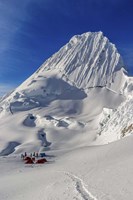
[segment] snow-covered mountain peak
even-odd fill
[[[90,88],[105,87],[119,93],[124,89],[125,83],[124,64],[122,59],[115,46],[105,37],[101,31],[99,32],[89,32],[78,35],[73,36],[68,43],[64,46],[56,53],[43,63],[41,67],[30,77],[22,84],[10,95],[3,101],[14,102],[18,102],[14,105],[20,107],[21,103],[27,105],[28,103],[32,106],[30,108],[38,106],[43,101],[47,102],[51,102],[53,99],[64,98],[64,96],[68,99],[69,94],[66,95],[66,91],[76,93],[76,97],[81,99],[81,98],[85,97],[87,93]]]
[[[117,90],[123,87],[123,69],[124,65],[123,61],[114,44],[110,43],[108,39],[104,36],[102,32],[88,32],[81,35],[77,35],[72,37],[68,43],[42,65],[39,71],[38,76],[47,70],[52,70],[57,69],[59,76],[65,80],[75,84],[79,88],[85,89],[85,88],[101,86],[105,87],[106,86],[115,90]],[[119,79],[119,85],[117,81],[117,87],[115,87],[115,80]]]
[[[69,42],[56,53],[43,63],[41,67],[15,90],[10,94],[5,96],[0,102],[1,134],[0,134],[2,145],[0,151],[2,155],[8,154],[14,151],[17,152],[36,150],[45,146],[52,149],[71,148],[81,146],[85,146],[91,143],[96,137],[97,130],[99,126],[100,119],[103,108],[106,108],[107,116],[108,118],[108,109],[112,110],[117,109],[122,102],[124,102],[125,98],[124,94],[129,95],[133,89],[132,79],[125,75],[124,64],[122,59],[115,46],[104,36],[102,32],[88,32],[81,35],[77,35],[71,38]],[[132,102],[131,101],[125,105],[130,109]],[[6,128],[5,124],[9,126]],[[121,114],[121,109],[119,109]]]
[[[62,79],[72,85],[74,85],[79,88],[86,89],[92,87],[102,86],[103,87],[107,86],[108,87],[118,91],[122,88],[124,83],[123,80],[124,76],[123,69],[124,64],[122,59],[115,46],[104,36],[102,32],[88,32],[81,35],[77,35],[72,37],[68,43],[64,46],[56,53],[42,64],[42,65],[32,77],[32,79],[37,79],[35,78],[47,76],[47,74],[51,76],[55,76]],[[31,81],[29,78],[28,85]],[[116,80],[117,84],[114,84]],[[28,87],[25,84],[24,87]]]
[[[95,36],[103,37],[103,33],[100,31],[98,32],[87,32],[80,35],[75,35],[70,39],[69,43],[74,43],[75,45],[77,41],[78,42],[80,40],[84,41],[85,40],[90,37]]]

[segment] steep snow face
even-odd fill
[[[116,48],[114,44],[110,43],[108,39],[103,36],[102,32],[97,32],[93,33],[89,32],[84,34],[75,36],[62,48],[42,65],[37,73],[39,75],[43,73],[48,70],[58,69],[58,73],[60,73],[61,77],[66,80],[75,85],[79,88],[86,88],[100,86],[104,86],[111,87],[117,79],[117,85],[116,89],[121,87],[123,83],[123,70],[124,64],[121,57]],[[114,89],[115,91],[115,86]]]
[[[125,101],[119,105],[117,109],[111,109],[113,110],[108,109],[104,109],[102,113],[101,114],[100,124],[100,128],[98,131],[98,136],[94,144],[105,144],[118,140],[122,138],[130,135],[133,134],[133,92],[133,77],[127,77],[126,75],[125,80],[125,87],[123,88],[123,92],[126,97]]]
[[[94,33],[89,32],[84,34],[75,36],[56,54],[43,64],[41,68],[40,67],[40,71],[44,71],[46,69],[51,69],[55,68],[59,69],[61,74],[65,76],[72,82],[74,82],[77,87],[81,88],[85,88],[99,86],[109,86],[114,80],[117,72],[121,70],[123,71],[122,66],[123,68],[124,64],[120,55],[117,51],[116,46],[109,42],[109,40],[105,37],[103,36],[102,32],[98,32]]]
[[[108,116],[106,113],[106,117],[101,121],[102,127],[100,132],[99,130],[99,134],[100,134],[94,143],[95,144],[107,144],[114,141],[118,140],[126,136],[133,134],[133,97],[132,95],[128,96],[127,100],[122,103],[118,108],[111,112],[108,111]]]

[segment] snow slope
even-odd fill
[[[132,153],[133,149],[132,140],[132,136],[131,136],[117,142],[106,145],[101,146],[85,147],[71,150],[63,151],[49,151],[49,155],[54,157],[47,157],[50,163],[43,165],[24,165],[19,156],[10,156],[4,158],[0,157],[0,175],[2,184],[0,184],[0,196],[2,200],[22,200],[26,199],[33,200],[39,199],[40,200],[73,200],[71,199],[82,200],[129,200],[133,198],[133,192],[132,188],[133,184],[132,173],[133,158]]]
[[[35,151],[39,151],[43,147],[48,147],[51,149],[57,149],[70,148],[74,148],[80,146],[84,146],[88,145],[95,139],[97,131],[101,113],[103,108],[106,107],[113,109],[118,107],[118,106],[125,98],[121,95],[113,92],[105,88],[94,88],[96,89],[91,89],[87,96],[83,99],[61,99],[55,100],[50,103],[46,106],[26,111],[16,112],[12,113],[8,112],[1,116],[0,126],[1,128],[0,138],[1,142],[0,151],[1,151],[0,155],[7,155],[13,152],[20,153],[26,151],[30,152]],[[41,137],[40,130],[44,129],[43,133],[46,137],[44,142],[42,141],[44,137]],[[12,144],[16,144],[16,146],[12,147]]]

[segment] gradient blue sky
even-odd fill
[[[0,96],[21,83],[27,78],[50,56],[66,43],[74,35],[89,31],[101,31],[109,38],[111,42],[115,43],[124,60],[128,70],[131,75],[133,74],[133,69],[132,65],[133,61],[133,0],[22,0],[24,1],[16,0],[0,0]]]

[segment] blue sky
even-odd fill
[[[125,63],[130,74],[133,75],[133,69],[132,65],[133,61],[133,4],[133,0],[25,0],[21,1],[17,0],[0,0],[0,95],[2,95],[20,84],[27,78],[50,56],[66,43],[74,35],[89,31],[101,31],[109,38],[111,42],[115,43],[119,51],[123,57]]]

